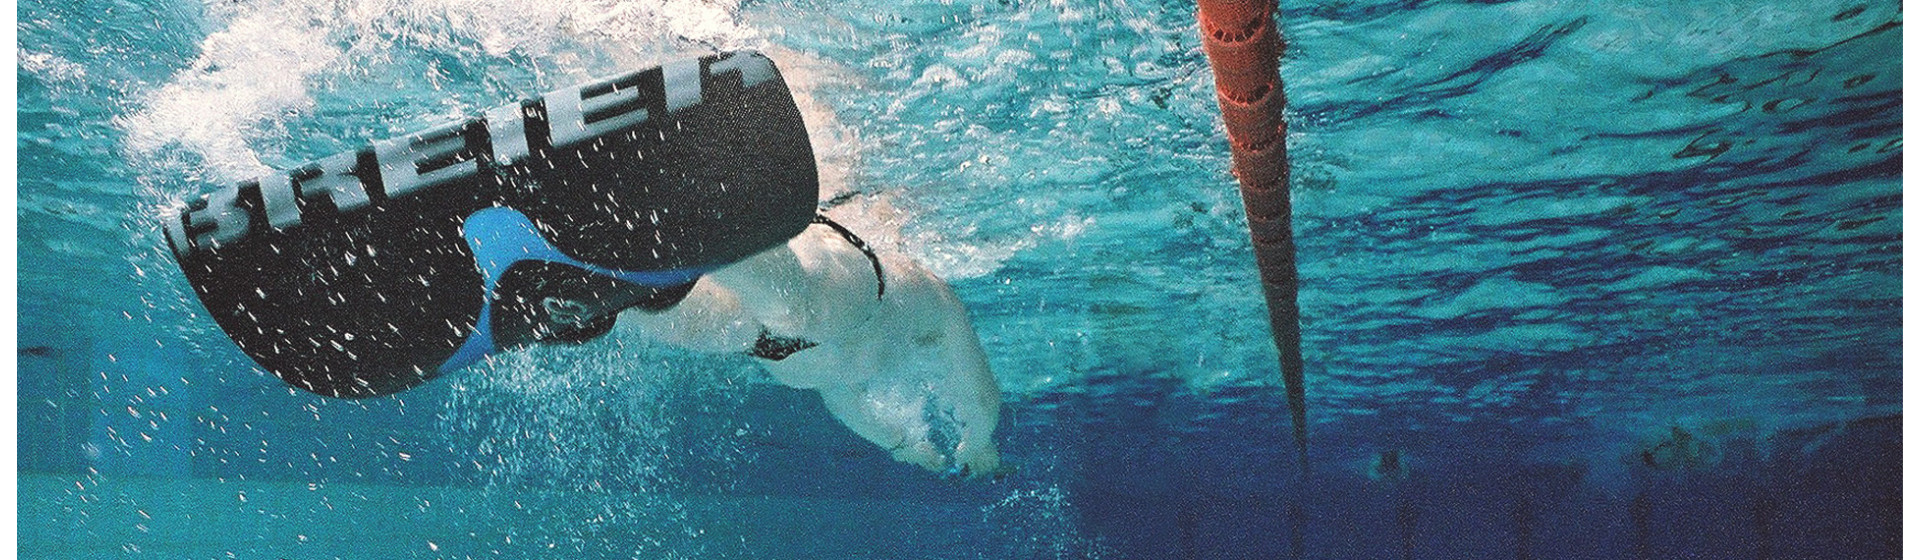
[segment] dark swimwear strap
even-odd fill
[[[773,361],[780,361],[797,352],[818,346],[818,342],[797,338],[783,337],[774,335],[763,326],[755,342],[754,348],[746,353],[752,356]]]
[[[871,262],[875,271],[878,288],[877,299],[883,299],[886,287],[884,274],[881,263],[876,254],[864,241],[845,227],[822,214],[816,214],[811,223],[826,225],[834,230],[864,254]]]
[[[752,356],[773,361],[783,360],[795,353],[817,346],[817,342],[804,339],[778,336],[773,334],[763,327],[755,342],[754,348],[746,353]],[[884,297],[885,289],[885,280],[882,267],[876,253],[863,240],[846,228],[823,215],[816,214],[811,223],[827,225],[858,249],[872,262],[878,285],[878,299]]]

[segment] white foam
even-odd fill
[[[201,53],[192,66],[146,97],[145,108],[121,120],[121,125],[127,132],[126,146],[134,156],[155,157],[168,147],[180,147],[201,157],[212,180],[231,181],[268,170],[249,143],[263,124],[287,112],[311,108],[314,102],[305,83],[308,77],[338,60],[344,52],[327,40],[327,30],[308,19],[281,13],[257,12],[233,20],[225,30],[209,35],[201,44]]]
[[[1046,238],[1074,238],[1092,221],[1069,215],[1056,223],[1032,227],[1033,236],[996,240],[969,239],[978,231],[974,228],[945,232],[923,229],[907,232],[905,226],[914,220],[910,190],[897,185],[876,184],[858,172],[864,162],[861,154],[866,145],[858,129],[839,120],[833,108],[822,100],[821,87],[862,87],[852,81],[862,79],[844,65],[771,46],[767,54],[780,61],[783,75],[806,122],[819,173],[821,201],[845,198],[826,212],[831,218],[850,228],[878,251],[908,255],[940,277],[950,281],[980,277],[996,272],[1008,258]]]
[[[27,72],[46,82],[69,84],[84,83],[87,72],[83,66],[56,55],[48,53],[35,53],[22,50],[17,52],[17,64],[20,70]]]
[[[758,33],[738,23],[736,15],[740,7],[736,1],[676,0],[585,0],[577,3],[575,23],[583,30],[613,39],[641,38],[663,27],[681,37],[708,44],[721,49],[744,47],[758,37]]]
[[[225,22],[224,28],[204,38],[195,63],[141,98],[141,108],[121,120],[130,156],[164,168],[178,150],[199,160],[197,169],[182,170],[183,175],[216,182],[239,180],[269,171],[259,145],[291,134],[275,126],[291,116],[315,108],[314,84],[331,77],[349,89],[357,77],[399,71],[400,65],[382,67],[404,49],[424,49],[453,56],[489,64],[524,64],[527,60],[583,78],[608,71],[595,65],[606,58],[625,65],[655,64],[667,56],[687,54],[688,42],[698,42],[701,50],[747,48],[763,41],[758,32],[738,22],[738,2],[697,0],[282,0],[235,5],[212,4],[208,16]],[[57,61],[22,54],[22,67],[58,69]]]

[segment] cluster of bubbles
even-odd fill
[[[690,410],[739,407],[739,395],[723,389],[751,382],[752,370],[684,359],[671,350],[607,338],[577,347],[541,347],[494,357],[490,363],[458,378],[440,422],[454,440],[478,442],[472,453],[483,476],[483,491],[496,497],[492,513],[523,532],[527,538],[591,552],[625,547],[637,554],[644,551],[695,554],[706,546],[688,500],[708,480],[727,480],[727,471],[750,454],[732,432],[686,419]],[[687,480],[682,474],[704,468],[708,472],[697,481]]]

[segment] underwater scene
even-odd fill
[[[1304,441],[1295,426],[1195,2],[1174,0],[24,0],[18,4],[18,545],[21,558],[1243,559],[1869,559],[1901,556],[1902,5],[1888,0],[1315,0],[1279,2],[1304,396]],[[443,222],[457,267],[387,258],[419,301],[346,290],[358,251],[303,271],[182,266],[234,242],[229,216],[253,232],[391,207],[439,166],[565,165],[560,137],[651,110],[675,110],[780,83],[779,118],[737,114],[729,124],[794,132],[778,149],[810,148],[824,225],[795,224],[849,254],[864,306],[939,292],[977,336],[990,384],[902,386],[924,453],[885,444],[828,389],[782,368],[840,354],[761,328],[752,352],[716,352],[662,340],[629,310],[577,339],[500,331],[491,355],[449,354],[513,302],[473,296],[487,267],[472,216]],[[279,342],[346,370],[374,363],[343,325],[305,319],[324,306],[350,321],[446,323],[431,357],[401,360],[391,389],[325,368],[285,382]],[[296,282],[342,292],[271,313],[328,335],[279,336],[245,305],[215,305],[206,285]],[[549,227],[578,217],[519,206],[531,240],[601,279],[638,268],[589,260],[632,241]],[[971,344],[971,338],[872,329],[861,349]],[[668,146],[678,165],[772,173],[748,157]],[[620,306],[706,300],[665,281]],[[772,207],[723,197],[690,208],[733,219]],[[332,161],[359,179],[314,203]],[[865,364],[852,356],[818,368],[830,384]],[[624,74],[663,99],[594,105],[633,90]],[[935,322],[951,315],[894,306],[889,320]],[[940,372],[948,363],[910,358],[898,367]],[[720,234],[681,245],[725,250]],[[443,301],[486,308],[432,315]],[[415,201],[420,212],[465,208]]]

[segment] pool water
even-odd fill
[[[1162,1],[460,0],[27,0],[18,7],[20,553],[27,558],[1485,558],[1898,558],[1900,545],[1902,17],[1895,1],[1282,1],[1312,469],[1300,485],[1271,337],[1191,3]],[[999,441],[1010,469],[996,481],[948,481],[894,461],[832,421],[813,394],[780,387],[746,357],[698,355],[617,335],[579,347],[531,349],[393,397],[339,402],[292,390],[253,366],[205,315],[165,250],[155,212],[223,184],[482,111],[512,99],[682,57],[750,47],[778,60],[808,116],[826,193],[871,244],[912,255],[949,280],[970,311],[1005,396]]]

